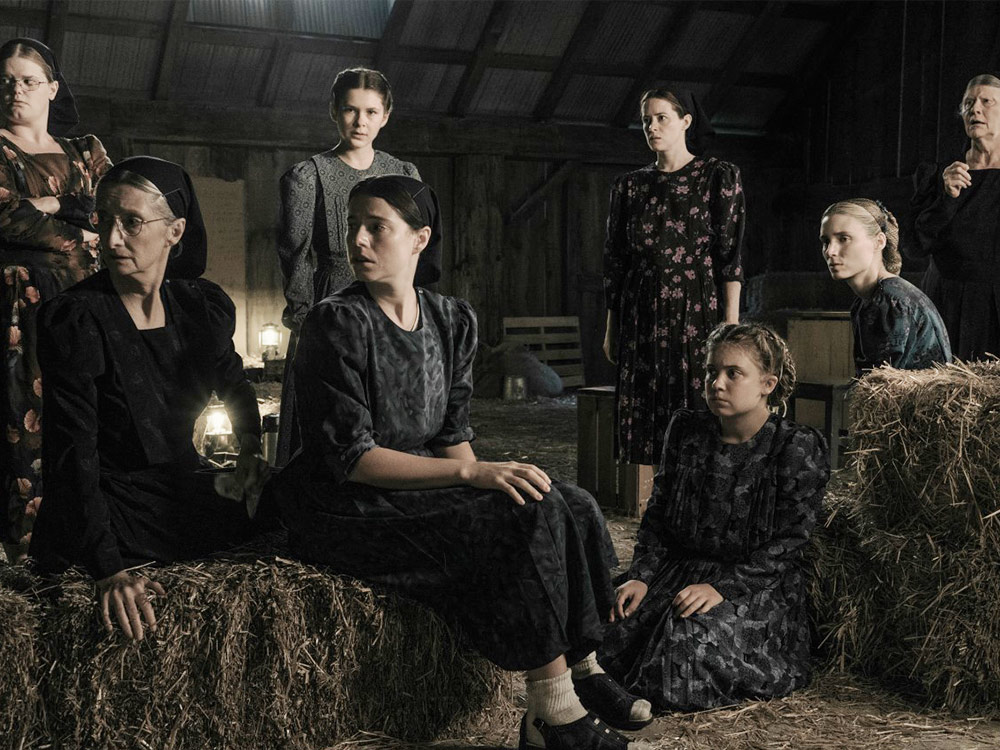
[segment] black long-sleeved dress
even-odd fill
[[[633,562],[623,580],[640,580],[649,586],[646,596],[632,616],[611,626],[598,655],[602,665],[631,692],[650,700],[657,710],[694,710],[783,695],[808,683],[810,639],[801,555],[818,515],[829,472],[825,441],[818,432],[772,415],[757,434],[744,444],[722,444],[718,421],[711,413],[678,410],[671,422],[653,492],[638,535]],[[710,583],[725,600],[708,612],[683,619],[676,615],[671,602],[682,588],[695,583]]]
[[[462,444],[474,438],[469,422],[472,363],[476,347],[476,321],[471,307],[463,301],[419,289],[420,323],[415,331],[404,331],[387,318],[362,283],[355,283],[316,304],[305,319],[294,364],[304,449],[280,474],[274,487],[296,554],[334,567],[337,571],[386,586],[428,604],[458,628],[486,656],[506,669],[532,669],[566,653],[571,661],[586,655],[598,645],[612,600],[609,569],[617,561],[600,511],[588,493],[558,481],[542,501],[518,506],[504,493],[465,486],[418,490],[389,490],[347,480],[363,453],[377,446],[429,457],[434,449]]]
[[[916,257],[930,257],[931,261],[922,284],[923,290],[935,305],[945,323],[953,355],[962,360],[982,359],[986,353],[1000,355],[1000,169],[970,170],[972,185],[953,198],[945,194],[941,176],[946,164],[923,163],[914,174],[914,193],[911,204],[913,218],[908,253]]]
[[[44,304],[40,313],[39,357],[43,378],[45,433],[46,498],[38,517],[29,552],[43,571],[56,572],[77,564],[99,580],[130,566],[149,561],[168,562],[197,557],[248,538],[254,531],[243,506],[214,493],[212,473],[198,473],[203,464],[192,443],[193,424],[215,390],[226,404],[236,433],[261,434],[255,393],[243,374],[242,361],[234,349],[235,307],[219,286],[203,279],[164,281],[161,292],[167,314],[166,327],[139,331],[113,288],[108,271],[102,271]]]

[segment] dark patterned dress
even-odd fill
[[[694,710],[784,695],[807,684],[809,677],[810,637],[801,553],[816,522],[829,473],[826,443],[818,432],[772,415],[758,433],[745,444],[731,445],[721,442],[718,421],[711,413],[679,410],[670,424],[653,494],[639,530],[633,563],[623,580],[640,580],[650,587],[644,600],[629,618],[611,626],[599,653],[600,663],[629,691],[650,700],[656,710]],[[707,613],[678,618],[671,603],[679,590],[696,583],[710,583],[725,599]]]
[[[354,283],[317,304],[305,319],[295,362],[304,449],[282,470],[273,486],[296,554],[426,603],[464,634],[479,651],[505,669],[534,669],[565,653],[572,663],[597,647],[613,599],[609,570],[617,561],[600,511],[590,494],[558,481],[542,501],[518,506],[504,493],[465,486],[418,490],[389,490],[347,480],[361,456],[375,446],[431,457],[436,449],[462,444],[474,438],[469,422],[472,363],[476,347],[476,319],[468,303],[419,289],[420,323],[415,331],[404,331],[388,319],[361,283]]]
[[[0,489],[3,511],[0,520],[0,541],[27,545],[43,493],[41,481],[41,380],[36,355],[36,317],[39,304],[89,275],[97,268],[97,246],[83,240],[82,229],[92,230],[90,223],[96,182],[111,166],[104,149],[97,138],[91,135],[74,139],[56,138],[64,153],[28,154],[0,135],[0,262],[3,278],[0,284],[0,334],[3,340],[2,411],[6,436],[0,468]],[[38,211],[26,198],[58,196],[61,210],[53,215]]]
[[[384,152],[376,151],[372,164],[365,170],[353,169],[330,150],[293,165],[280,180],[281,212],[279,222],[278,253],[283,276],[286,305],[282,318],[291,335],[287,350],[282,392],[277,453],[277,465],[284,465],[298,447],[299,443],[295,406],[292,362],[296,348],[299,328],[313,303],[355,281],[347,258],[346,237],[349,192],[358,182],[371,177],[387,175],[403,175],[420,179],[417,168],[411,163],[397,159]]]
[[[622,462],[653,464],[659,458],[664,432],[675,408],[704,405],[702,376],[705,339],[722,318],[723,282],[742,280],[741,252],[745,219],[744,199],[738,167],[714,158],[696,158],[676,172],[664,173],[651,166],[618,177],[613,185],[604,256],[604,285],[607,308],[618,313],[617,387],[618,453]]]
[[[950,362],[952,358],[947,331],[934,305],[924,293],[901,277],[893,276],[878,282],[870,298],[866,299],[859,298],[852,304],[851,315],[854,332],[854,358],[858,378],[866,371],[884,364],[900,369],[923,369],[940,362]]]
[[[160,329],[138,330],[113,287],[107,271],[102,271],[46,303],[40,312],[39,359],[44,374],[46,493],[37,521],[29,552],[44,572],[56,572],[77,564],[99,580],[125,568],[148,561],[168,562],[196,558],[249,538],[255,531],[242,505],[215,494],[212,473],[201,471],[203,464],[192,443],[193,424],[215,391],[226,404],[236,434],[261,434],[256,397],[232,343],[237,315],[232,301],[217,285],[205,280],[168,280],[160,287],[168,322]]]
[[[1000,355],[1000,169],[969,170],[973,185],[962,190],[956,199],[944,193],[941,175],[947,164],[924,163],[919,166],[914,177],[915,192],[911,200],[912,228],[906,252],[915,257],[931,257],[922,285],[923,290],[937,308],[945,325],[954,355],[963,360],[983,359],[987,353]]]

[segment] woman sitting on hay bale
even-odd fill
[[[823,214],[820,231],[822,252],[832,278],[846,282],[858,297],[850,310],[854,332],[854,353],[857,377],[880,365],[888,364],[898,369],[924,369],[937,362],[950,362],[952,358],[948,334],[936,307],[923,292],[897,275],[903,263],[898,249],[899,229],[896,218],[880,202],[862,198],[854,198],[832,204]]]
[[[301,557],[425,602],[465,634],[479,651],[502,668],[527,671],[528,710],[521,726],[521,747],[625,750],[629,742],[603,722],[634,728],[650,721],[649,704],[627,694],[598,667],[593,653],[602,638],[603,616],[614,599],[608,570],[617,560],[604,521],[592,497],[574,486],[554,481],[531,464],[478,462],[470,446],[471,370],[477,342],[476,317],[468,303],[413,287],[416,274],[435,281],[442,233],[437,198],[429,186],[411,177],[387,176],[362,181],[350,193],[347,248],[357,281],[319,302],[304,319],[294,365],[303,447],[277,478],[276,491],[295,552]]]
[[[247,539],[255,530],[245,506],[220,497],[192,444],[193,424],[215,390],[227,403],[241,446],[236,473],[237,485],[253,493],[263,480],[259,415],[255,395],[231,341],[235,324],[235,305],[217,285],[199,278],[206,265],[206,233],[190,178],[178,165],[150,157],[133,157],[112,168],[99,182],[95,217],[105,269],[44,304],[40,314],[38,356],[42,372],[46,430],[43,448],[46,490],[29,550],[42,572],[58,572],[79,564],[97,580],[104,624],[110,631],[113,613],[126,635],[141,641],[145,625],[156,629],[150,592],[163,593],[162,586],[128,569],[148,561],[169,562],[197,557]]]
[[[707,339],[705,394],[711,413],[678,409],[669,425],[655,486],[640,528],[633,561],[611,612],[612,626],[599,652],[600,663],[630,691],[649,699],[657,710],[699,710],[746,700],[781,696],[805,685],[809,678],[810,639],[801,556],[817,518],[829,473],[826,443],[818,432],[770,413],[769,406],[783,406],[795,384],[795,368],[784,341],[769,329],[753,323],[719,325]]]

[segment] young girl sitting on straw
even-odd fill
[[[808,683],[810,642],[801,554],[817,518],[829,472],[826,444],[820,433],[772,413],[769,406],[784,406],[795,384],[795,367],[784,341],[766,326],[750,323],[719,325],[707,339],[705,393],[710,411],[677,410],[669,425],[654,490],[639,531],[633,559],[610,614],[612,625],[599,652],[599,662],[628,690],[649,700],[656,710],[695,710],[784,695]]]
[[[846,282],[857,296],[851,310],[854,339],[854,353],[857,376],[884,363],[900,369],[924,369],[937,362],[950,362],[952,357],[947,330],[934,304],[921,290],[898,276],[902,263],[898,249],[899,231],[897,220],[880,202],[862,198],[855,198],[831,204],[824,212],[820,229],[822,252],[832,278]]]

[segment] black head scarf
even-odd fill
[[[50,102],[47,129],[48,133],[53,136],[66,136],[79,122],[79,116],[72,93],[60,70],[56,59],[49,47],[39,41],[28,38],[14,38],[0,46],[0,62],[14,56],[14,50],[17,45],[22,45],[37,51],[53,71],[53,79],[60,84],[55,98]]]
[[[425,226],[431,227],[431,235],[427,245],[420,253],[414,279],[414,286],[425,286],[437,282],[441,276],[441,250],[443,235],[441,225],[441,214],[438,199],[432,188],[424,182],[410,177],[398,175],[388,175],[365,179],[351,190],[351,198],[356,194],[368,195],[386,200],[399,212],[400,207],[394,205],[384,193],[383,188],[390,187],[402,188],[414,202]]]
[[[175,217],[187,219],[185,229],[180,242],[172,249],[166,270],[166,278],[180,278],[191,279],[200,277],[205,271],[207,256],[207,237],[203,219],[191,179],[184,169],[175,163],[149,156],[137,156],[124,159],[111,168],[101,179],[101,183],[114,183],[117,176],[126,171],[141,175],[155,185],[164,196]]]
[[[707,146],[711,138],[715,135],[715,131],[707,114],[704,110],[698,98],[689,90],[677,87],[668,86],[656,89],[671,92],[686,112],[691,115],[692,121],[685,134],[687,148],[693,155],[700,155]],[[653,96],[652,98],[661,98]]]

